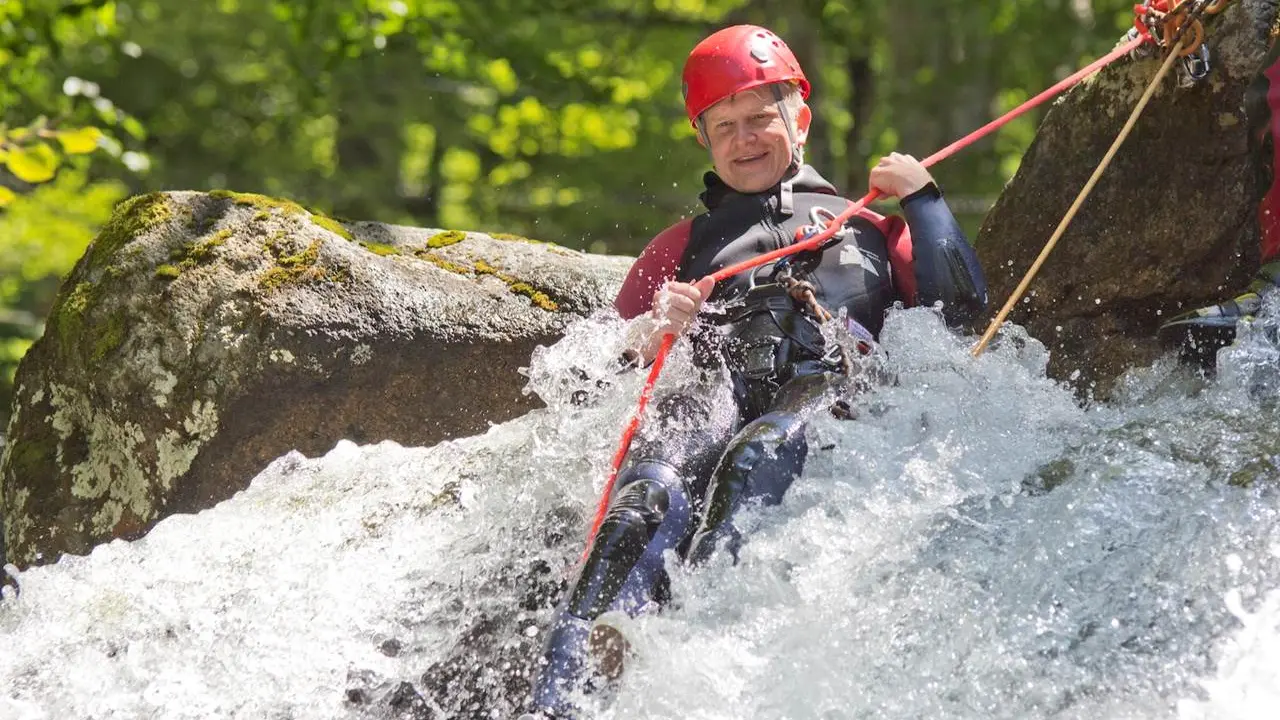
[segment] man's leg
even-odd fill
[[[808,448],[805,436],[805,426],[814,413],[832,407],[832,374],[818,373],[794,378],[780,389],[770,411],[748,424],[734,436],[713,473],[704,513],[688,554],[689,560],[696,563],[706,559],[723,543],[736,559],[741,542],[740,532],[733,524],[733,516],[749,501],[757,501],[765,505],[779,504],[788,488],[803,470]]]
[[[595,620],[605,612],[618,609],[634,614],[649,602],[662,602],[666,592],[664,554],[686,542],[692,529],[694,506],[717,457],[739,423],[737,407],[726,392],[700,397],[673,394],[656,404],[660,425],[647,433],[648,439],[637,439],[616,482],[613,498],[578,578],[553,618],[543,649],[544,664],[534,687],[534,707],[558,717],[570,716],[574,708],[566,696],[595,673],[588,654]]]

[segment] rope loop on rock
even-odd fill
[[[1145,0],[1134,6],[1135,28],[1138,34],[1152,38],[1158,46],[1167,51],[1176,47],[1180,57],[1187,57],[1200,52],[1205,38],[1205,29],[1200,19],[1203,14],[1214,15],[1223,11],[1231,0]]]

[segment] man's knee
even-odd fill
[[[793,479],[802,471],[807,449],[806,439],[794,416],[786,413],[771,413],[756,421],[734,440],[725,451],[723,477],[716,477],[717,484],[724,482],[736,486],[742,499],[760,498],[767,504],[776,504]]]
[[[621,480],[627,484],[621,486],[610,505],[599,532],[598,539],[605,557],[613,558],[622,555],[642,552],[666,517],[671,505],[674,474],[650,472],[641,473],[639,477]]]
[[[619,488],[600,527],[580,579],[568,602],[568,612],[579,617],[591,619],[606,611],[622,589],[627,579],[656,538],[665,546],[674,547],[689,530],[690,517],[689,498],[683,481],[674,467],[662,461],[641,461],[627,469],[618,480]]]

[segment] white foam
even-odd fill
[[[899,381],[860,400],[858,420],[814,423],[810,464],[781,507],[749,511],[742,522],[752,530],[737,567],[719,557],[697,572],[675,571],[673,608],[622,623],[637,653],[616,698],[599,717],[982,718],[1270,718],[1280,683],[1280,526],[1274,485],[1261,461],[1280,432],[1274,409],[1248,394],[1266,368],[1258,363],[1247,381],[1197,386],[1168,362],[1131,376],[1118,406],[1081,409],[1069,390],[1045,378],[1045,348],[1016,329],[976,361],[930,310],[894,312],[883,335],[888,365]],[[551,609],[521,609],[527,588],[514,579],[541,561],[556,575],[571,571],[617,440],[639,390],[642,373],[614,376],[607,363],[621,336],[617,322],[599,318],[574,327],[563,342],[531,359],[530,387],[549,407],[476,436],[427,449],[341,444],[321,459],[287,455],[262,472],[243,493],[199,515],[170,517],[140,542],[116,542],[19,575],[22,594],[0,602],[0,718],[358,718],[383,711],[346,700],[351,687],[387,689],[402,680],[416,683],[430,665],[459,654],[469,631],[484,617],[502,617],[496,647],[535,641]],[[513,717],[518,708],[487,679],[491,708],[437,707],[443,715]],[[679,349],[662,382],[688,378],[687,349]],[[391,637],[401,645],[394,657],[378,650]],[[487,651],[469,659],[478,669],[493,655]]]

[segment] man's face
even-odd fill
[[[729,97],[712,106],[702,116],[716,172],[729,186],[742,193],[752,193],[767,190],[782,179],[791,161],[791,144],[782,110],[767,88],[758,88]],[[802,107],[798,139],[802,143],[808,127],[808,107]]]

